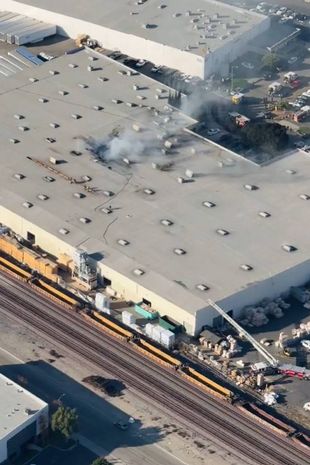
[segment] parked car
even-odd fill
[[[136,67],[140,68],[144,66],[145,66],[146,62],[147,64],[146,60],[140,59],[136,62]]]
[[[252,63],[248,62],[242,62],[241,65],[246,68],[252,70],[254,69],[254,65]]]
[[[299,58],[295,56],[288,59],[288,64],[294,64],[298,59]]]

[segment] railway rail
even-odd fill
[[[309,465],[310,454],[288,439],[272,433],[228,404],[214,398],[182,380],[177,372],[166,369],[147,359],[142,364],[140,355],[132,348],[125,343],[117,341],[107,335],[103,335],[97,328],[87,324],[80,315],[68,312],[34,293],[28,287],[7,280],[6,284],[0,283],[0,312],[24,322],[41,334],[69,349],[76,354],[117,377],[148,398],[177,418],[184,424],[189,425],[196,431],[235,451],[251,464],[278,465]]]

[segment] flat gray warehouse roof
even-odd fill
[[[293,153],[269,166],[257,167],[239,158],[229,160],[224,152],[182,131],[192,120],[167,107],[168,90],[162,85],[142,75],[125,75],[126,68],[106,58],[90,61],[88,53],[82,51],[72,56],[68,55],[1,80],[0,107],[1,124],[0,131],[1,145],[0,204],[73,246],[85,248],[89,253],[101,253],[105,264],[187,310],[194,312],[209,298],[220,300],[254,283],[275,275],[309,259],[310,237],[308,233],[310,202],[300,198],[300,194],[309,194],[309,157],[300,153]],[[78,183],[73,183],[34,162],[39,159],[48,165],[50,155],[62,161],[56,168],[78,182],[87,174],[90,178],[87,191]],[[99,147],[107,163],[100,163],[87,149]],[[191,170],[196,176],[182,184],[177,181],[178,177],[186,178],[186,170]],[[162,154],[165,138],[174,144],[169,153]],[[293,245],[298,249],[292,254],[281,249],[283,244]],[[196,288],[199,283],[211,288],[206,293]],[[132,271],[138,267],[146,273],[136,277]],[[254,268],[250,272],[240,269],[244,263]],[[246,190],[245,184],[258,186],[256,190]],[[204,200],[215,204],[211,209],[203,205]],[[173,251],[179,248],[186,252],[181,256]],[[171,220],[171,225],[163,225],[160,220]],[[140,133],[132,129],[133,124],[140,126]],[[267,212],[271,215],[264,219],[259,212]],[[129,165],[123,162],[124,156],[133,162]],[[54,177],[54,182],[46,182],[46,176]],[[69,233],[64,236],[59,232],[62,227]],[[29,202],[34,206],[25,209],[24,202]],[[106,214],[103,209],[111,207],[112,213]],[[14,176],[19,173],[26,177],[21,180]],[[84,198],[75,197],[78,192],[85,194]],[[223,236],[218,229],[226,230],[228,234]],[[127,245],[120,245],[119,239],[127,241]],[[93,72],[86,71],[89,65],[93,66]],[[54,143],[47,142],[46,138],[55,139]],[[44,193],[46,201],[37,197]],[[154,162],[163,169],[154,169]],[[83,224],[81,217],[90,220]],[[72,149],[81,155],[71,154]],[[71,115],[81,115],[78,120]],[[84,140],[91,136],[89,144]]]
[[[80,19],[128,34],[140,37],[175,48],[185,50],[189,45],[191,53],[203,56],[207,54],[209,48],[213,51],[252,29],[255,25],[265,20],[265,17],[257,13],[238,8],[213,0],[169,0],[165,1],[159,0],[146,0],[140,4],[135,0],[118,0],[113,2],[109,0],[68,0],[64,1],[56,0],[52,2],[48,0],[17,0],[22,3]],[[143,58],[143,49],[141,53]]]
[[[46,407],[46,403],[12,381],[4,375],[0,374],[0,440],[5,437],[28,420],[30,416]]]

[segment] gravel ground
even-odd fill
[[[139,430],[133,429],[133,436],[142,437],[144,431],[160,431],[160,438],[155,446],[153,444],[145,447],[157,447],[159,452],[171,460],[177,464],[192,465],[243,465],[240,461],[228,453],[220,449],[210,441],[206,441],[195,434],[185,430],[169,417],[137,397],[134,393],[127,389],[121,398],[109,398],[97,391],[95,397],[99,396],[107,401],[102,403],[102,408],[111,422],[111,416],[115,415],[115,410],[123,415],[130,415],[139,421],[140,426]],[[92,374],[96,374],[92,368],[86,364],[81,365],[70,354],[66,354],[61,350],[37,336],[23,326],[2,318],[0,324],[0,347],[26,362],[44,361],[52,369],[66,374],[62,387],[57,375],[57,384],[59,393],[66,392],[70,395],[83,378]],[[134,465],[135,449],[139,454],[139,448],[130,447],[131,455],[126,456],[126,449],[120,447],[110,452],[111,456],[129,465]],[[5,371],[5,366],[8,362],[6,353],[0,349],[0,371]],[[64,356],[59,358],[50,355],[50,350],[54,349]],[[87,429],[81,432],[87,437]],[[96,437],[97,446],[105,447],[97,441]],[[88,386],[87,395],[91,395]],[[90,439],[95,440],[92,433]]]

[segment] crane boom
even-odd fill
[[[252,345],[265,359],[272,367],[277,367],[279,363],[277,359],[270,354],[265,347],[264,347],[257,341],[243,328],[231,317],[218,305],[210,299],[208,299],[208,303],[227,321],[237,330],[240,335],[245,337]]]

